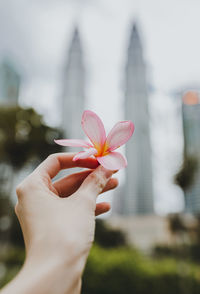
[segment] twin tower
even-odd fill
[[[133,121],[135,125],[135,132],[132,138],[126,146],[126,154],[128,162],[128,166],[125,171],[126,172],[125,183],[121,189],[119,195],[115,197],[114,213],[122,215],[152,214],[154,212],[153,203],[152,173],[151,152],[148,107],[148,98],[145,66],[141,41],[136,24],[132,27],[129,44],[127,60],[125,70],[124,108],[124,119]],[[83,61],[83,55],[80,36],[77,27],[74,31],[71,43],[69,49],[69,54],[64,74],[64,86],[62,98],[63,120],[62,127],[66,134],[66,138],[81,138],[83,135],[77,121],[80,121],[83,112],[85,108],[84,90],[85,82],[85,73]]]

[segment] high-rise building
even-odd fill
[[[66,138],[73,138],[77,139],[83,137],[83,133],[80,125],[82,113],[84,109],[84,99],[85,73],[83,61],[83,55],[82,48],[79,31],[75,27],[73,34],[71,43],[69,47],[67,62],[64,71],[63,85],[62,106],[62,115],[63,119],[62,124],[62,128],[64,132]]]
[[[126,154],[128,161],[128,166],[126,169],[126,181],[121,193],[120,205],[116,205],[116,209],[119,214],[127,215],[148,214],[152,214],[154,210],[153,205],[152,173],[151,152],[148,107],[148,99],[146,77],[146,72],[141,41],[136,24],[134,24],[132,28],[128,49],[128,55],[125,76],[125,118],[133,121],[135,125],[135,130],[133,138],[128,143],[126,146]]]
[[[191,185],[185,192],[185,208],[186,212],[195,213],[200,213],[200,96],[199,91],[189,91],[184,93],[182,101],[183,101],[182,107],[183,119],[184,144],[184,153],[186,158],[195,160],[196,164],[195,165],[196,167],[193,181]]]
[[[10,105],[14,105],[18,104],[18,100],[20,84],[20,76],[19,74],[13,65],[9,60],[4,60],[0,65],[0,104]]]

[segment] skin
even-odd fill
[[[99,215],[107,211],[111,208],[107,202],[96,204],[96,198],[101,193],[115,188],[118,184],[117,179],[111,178],[114,172],[99,166],[97,160],[91,158],[74,161],[72,161],[75,154],[69,153],[58,153],[50,156],[18,186],[16,190],[18,199],[15,209],[18,218],[22,229],[25,242],[26,252],[26,260],[20,272],[6,287],[2,289],[1,294],[36,294],[69,294],[80,293],[81,287],[81,278],[88,255],[94,239],[95,221],[95,215]],[[78,173],[74,173],[53,183],[52,180],[60,170],[73,167],[82,167],[88,169]]]

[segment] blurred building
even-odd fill
[[[18,104],[19,91],[20,85],[20,76],[17,70],[12,63],[8,60],[4,60],[0,65],[0,104],[7,105],[14,105]]]
[[[115,205],[117,213],[125,215],[152,214],[154,210],[153,207],[152,171],[150,137],[148,107],[148,99],[146,77],[146,72],[141,41],[136,24],[134,24],[132,28],[129,44],[125,76],[125,118],[133,121],[135,125],[135,131],[133,139],[126,145],[126,154],[128,161],[128,166],[126,169],[126,183],[116,205]]]
[[[62,117],[63,119],[62,124],[62,128],[65,134],[65,138],[79,138],[83,137],[83,133],[80,124],[82,115],[84,108],[84,102],[85,94],[84,96],[85,77],[85,73],[83,61],[83,53],[82,48],[79,31],[75,27],[73,34],[71,43],[69,48],[66,66],[64,70],[63,83],[62,106]]]
[[[162,217],[154,214],[155,215],[140,215],[123,217],[121,216],[113,217],[106,220],[107,224],[113,228],[113,229],[117,229],[122,230],[125,234],[127,241],[130,245],[135,246],[146,252],[150,252],[155,245],[168,245],[173,244],[173,240],[169,229],[169,225],[168,221],[166,217]]]
[[[196,162],[197,166],[194,177],[194,180],[191,186],[185,192],[185,204],[186,212],[196,213],[200,213],[200,96],[200,92],[194,91],[188,91],[183,95],[182,100],[183,125],[184,137],[184,152],[186,158],[193,158]]]

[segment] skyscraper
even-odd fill
[[[80,125],[82,113],[84,109],[84,98],[85,72],[83,62],[83,55],[80,37],[79,32],[77,28],[75,28],[73,34],[71,43],[69,47],[67,62],[64,71],[64,76],[63,80],[64,88],[63,86],[62,105],[62,114],[63,119],[62,126],[66,138],[81,138],[83,135]]]
[[[13,65],[9,60],[5,59],[0,65],[0,102],[1,104],[10,105],[16,105],[18,104],[18,100],[20,84],[20,76],[19,74]]]
[[[183,118],[184,144],[184,152],[186,158],[192,158],[196,163],[196,167],[193,182],[189,188],[185,192],[185,208],[186,212],[195,213],[200,213],[200,97],[198,91],[189,91],[183,95],[183,102],[182,106]]]
[[[142,45],[136,24],[134,24],[132,28],[128,49],[128,56],[126,65],[125,80],[125,118],[133,121],[135,125],[135,132],[133,138],[126,146],[126,154],[128,161],[128,166],[126,169],[126,181],[121,198],[121,202],[118,206],[118,213],[123,215],[152,214],[153,212],[153,200],[152,177],[151,150],[149,127],[148,102],[146,75],[145,65],[144,63]]]

